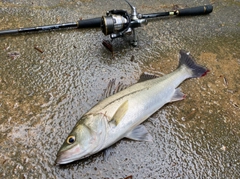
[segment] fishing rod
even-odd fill
[[[82,20],[78,20],[77,22],[73,22],[58,24],[46,25],[42,26],[30,27],[15,29],[4,30],[0,30],[0,35],[12,34],[30,32],[44,31],[48,30],[68,28],[79,28],[77,29],[86,28],[101,28],[102,32],[106,35],[110,35],[110,38],[113,39],[133,34],[133,39],[131,43],[133,46],[137,46],[137,37],[135,32],[135,28],[141,27],[143,25],[147,25],[148,22],[147,19],[152,19],[165,16],[189,16],[202,15],[211,13],[213,9],[213,5],[207,5],[195,7],[176,10],[171,11],[167,12],[160,12],[147,14],[143,14],[137,13],[137,9],[133,6],[126,0],[125,0],[131,8],[131,14],[124,10],[111,10],[106,12],[106,16],[99,17],[95,18]]]

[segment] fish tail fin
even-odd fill
[[[196,63],[192,56],[189,55],[189,53],[183,50],[180,50],[179,66],[177,67],[179,68],[183,66],[184,66],[189,70],[190,70],[191,75],[190,73],[189,79],[190,78],[195,78],[204,76],[210,71],[207,68],[200,65]]]

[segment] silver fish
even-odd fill
[[[85,158],[102,150],[110,146],[123,138],[127,138],[135,140],[146,141],[151,141],[152,137],[144,126],[140,124],[167,103],[184,99],[185,96],[178,87],[183,81],[189,78],[194,78],[204,76],[208,71],[205,67],[198,65],[189,54],[182,50],[180,52],[179,65],[177,69],[171,73],[162,77],[152,79],[135,84],[103,100],[84,115],[81,118],[77,123],[59,150],[57,155],[56,164],[66,164],[81,159]]]

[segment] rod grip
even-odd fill
[[[185,16],[202,15],[211,13],[213,9],[213,6],[211,5],[205,5],[203,6],[194,7],[190,8],[182,9],[175,11],[175,15],[180,16]]]
[[[100,28],[101,26],[101,24],[102,18],[100,17],[96,18],[88,19],[80,20],[79,19],[78,24],[77,28]]]

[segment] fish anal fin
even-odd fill
[[[182,93],[180,88],[176,88],[170,102],[179,101],[180,100],[182,100],[187,96],[183,93]]]
[[[117,126],[126,113],[128,109],[128,100],[124,102],[117,110],[114,115],[112,120],[110,121],[114,121],[116,124]]]
[[[128,133],[127,134],[125,137],[126,138],[134,140],[143,141],[148,141],[152,142],[152,137],[147,130],[145,126],[142,125],[138,125],[138,126]]]

